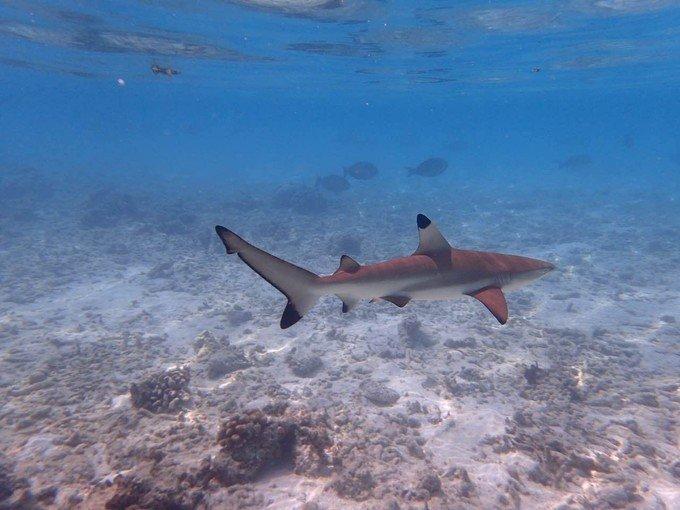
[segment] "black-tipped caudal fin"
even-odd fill
[[[215,226],[216,231],[223,243],[228,254],[236,253],[246,264],[268,282],[287,297],[288,301],[280,322],[281,329],[286,329],[300,320],[304,314],[312,308],[320,296],[315,291],[315,287],[318,276],[308,271],[276,257],[250,244],[231,231],[221,226]]]

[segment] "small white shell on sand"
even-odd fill
[[[124,407],[129,407],[130,403],[130,394],[123,394],[112,398],[111,401],[111,408],[116,409]]]

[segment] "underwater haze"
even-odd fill
[[[321,0],[54,0],[0,2],[0,509],[561,509],[672,509],[680,507],[680,4],[674,0],[457,1]],[[510,318],[503,325],[496,304],[470,290],[458,299],[423,301],[408,296],[376,295],[372,302],[325,296],[312,309],[294,308],[296,323],[281,319],[291,294],[241,249],[229,256],[214,229],[219,224],[265,251],[317,274],[350,274],[370,264],[425,251],[430,218],[453,249],[477,250],[529,256],[556,268],[531,284],[504,292]]]

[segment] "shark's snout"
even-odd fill
[[[544,272],[544,274],[548,273],[556,269],[556,266],[555,265],[551,263],[546,261],[542,261],[542,263],[543,267],[541,268]]]
[[[549,262],[536,259],[532,259],[530,267],[518,272],[513,279],[517,285],[518,284],[522,285],[542,277],[556,268],[555,265]]]

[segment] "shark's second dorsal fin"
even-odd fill
[[[448,253],[451,247],[447,240],[443,237],[434,223],[429,218],[422,214],[417,214],[417,223],[419,231],[419,246],[413,255],[428,255],[432,256],[444,252]]]
[[[342,255],[340,260],[340,264],[338,269],[335,273],[341,272],[354,273],[360,269],[360,264],[348,255]]]

